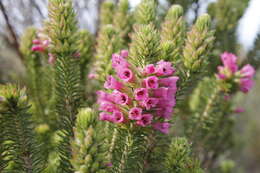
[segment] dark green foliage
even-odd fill
[[[200,163],[196,160],[192,158],[191,153],[191,146],[185,138],[173,138],[168,151],[167,154],[164,164],[164,167],[165,173],[201,173],[205,172],[200,168]]]
[[[49,24],[52,24],[47,26],[49,30],[49,36],[51,40],[53,46],[52,53],[56,58],[55,67],[55,90],[56,94],[55,99],[56,112],[59,118],[60,130],[61,130],[60,135],[61,138],[59,147],[60,161],[59,172],[66,173],[72,172],[72,167],[70,163],[71,156],[70,141],[73,136],[73,128],[76,117],[77,111],[80,106],[82,97],[82,89],[80,83],[80,61],[77,55],[78,42],[77,35],[77,23],[75,18],[75,14],[72,7],[72,2],[69,0],[51,0],[49,4]]]
[[[211,168],[218,157],[220,155],[227,150],[233,145],[232,131],[234,122],[233,117],[229,114],[232,114],[231,105],[230,101],[225,100],[224,95],[220,88],[220,84],[216,80],[215,78],[206,78],[200,82],[198,86],[194,91],[190,100],[190,114],[188,115],[190,118],[185,121],[185,130],[190,141],[193,141],[193,146],[194,152],[198,155],[200,152],[200,158],[202,161],[203,167],[207,168]]]
[[[112,168],[112,172],[115,173],[126,173],[131,172],[140,173],[144,172],[145,168],[145,164],[146,156],[148,149],[148,137],[147,139],[148,134],[145,134],[145,132],[135,130],[135,129],[130,130],[124,129],[117,129],[118,132],[114,150],[114,156],[112,160],[113,167]]]
[[[5,167],[6,161],[5,155],[8,155],[8,167],[2,172],[33,173],[38,173],[42,171],[44,164],[42,157],[42,152],[41,154],[39,150],[39,146],[36,141],[33,130],[33,125],[31,121],[31,115],[28,111],[30,107],[28,104],[28,100],[24,89],[20,90],[17,86],[8,85],[6,86],[0,86],[0,94],[1,98],[0,107],[1,127],[4,127],[3,132],[0,132],[5,136],[1,136],[2,140],[0,149],[2,150],[0,159],[1,165],[0,169],[2,170]]]
[[[45,108],[45,100],[44,94],[40,95],[37,93],[42,92],[44,92],[44,85],[48,85],[48,82],[44,83],[42,78],[39,78],[39,76],[44,76],[42,64],[43,60],[43,57],[38,53],[33,52],[31,49],[33,45],[32,41],[36,38],[37,30],[33,28],[29,28],[25,33],[22,38],[21,42],[22,44],[21,48],[20,48],[22,53],[25,58],[27,73],[27,77],[28,85],[30,89],[29,92],[35,104],[35,113],[39,116],[36,118],[41,118],[42,122],[46,121],[44,110]]]
[[[94,45],[94,39],[92,35],[86,30],[81,30],[79,33],[78,37],[80,38],[79,42],[79,46],[78,51],[79,49],[80,67],[80,79],[83,90],[85,90],[86,81],[87,77],[87,74],[90,67],[89,63],[90,63],[94,55],[94,49],[93,51]]]

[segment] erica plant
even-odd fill
[[[239,67],[237,55],[226,52],[221,55],[220,62],[216,68],[214,63],[218,61],[212,53],[215,38],[210,16],[206,14],[200,15],[193,25],[189,26],[185,20],[183,8],[179,5],[173,5],[165,14],[164,20],[157,12],[158,4],[156,0],[143,0],[134,11],[130,10],[128,0],[120,0],[118,5],[106,0],[101,6],[99,30],[96,37],[86,30],[79,30],[73,5],[72,0],[49,0],[49,17],[41,29],[29,28],[21,39],[21,51],[24,55],[27,72],[26,83],[26,90],[14,85],[0,86],[0,172],[36,173],[40,172],[47,173],[163,173],[192,173],[215,172],[219,169],[219,161],[225,157],[234,144],[233,135],[233,129],[235,122],[234,114],[242,111],[235,108],[232,98],[238,92],[248,93],[252,89],[255,70],[250,64]]]

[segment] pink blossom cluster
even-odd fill
[[[31,49],[33,50],[31,51],[42,52],[46,51],[50,43],[50,41],[48,39],[44,40],[38,39],[34,39],[33,41],[33,45]]]
[[[49,53],[48,52],[49,50],[48,49],[50,44],[50,40],[46,38],[43,35],[42,38],[40,38],[34,39],[32,43],[33,43],[33,45],[31,49],[32,51],[37,52],[44,53],[48,53],[48,60],[49,65],[50,64],[54,64],[56,60],[56,59],[52,53]],[[39,35],[41,36],[41,34],[37,34]]]
[[[253,81],[253,77],[255,74],[255,70],[250,64],[244,65],[239,71],[239,68],[237,64],[237,58],[234,54],[226,52],[224,52],[221,56],[221,60],[223,64],[223,66],[218,66],[218,72],[217,76],[219,80],[225,81],[229,81],[237,83],[239,87],[242,92],[246,93],[252,88],[254,83]]]
[[[100,120],[120,124],[133,125],[137,127],[151,127],[164,133],[169,133],[170,123],[166,122],[170,120],[173,114],[173,108],[176,102],[175,95],[177,88],[176,84],[179,78],[177,76],[173,76],[175,71],[170,62],[162,61],[157,62],[156,65],[150,64],[143,68],[139,68],[134,66],[128,62],[128,51],[124,50],[119,54],[112,54],[112,66],[116,73],[116,75],[111,75],[107,76],[107,79],[104,84],[105,91],[97,91],[98,98],[99,110],[102,111],[99,115]]]

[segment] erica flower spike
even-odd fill
[[[176,100],[175,99],[175,94],[177,90],[177,86],[176,84],[179,78],[177,76],[173,76],[175,71],[170,62],[160,61],[155,64],[150,64],[141,69],[130,64],[127,59],[129,53],[125,50],[118,54],[112,54],[112,65],[116,73],[113,77],[112,75],[107,76],[107,80],[104,84],[105,91],[97,91],[98,98],[99,110],[102,111],[99,116],[100,120],[110,122],[127,126],[131,125],[131,127],[150,127],[163,133],[169,133],[170,123],[166,122],[171,119]]]

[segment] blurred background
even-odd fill
[[[173,4],[179,4],[184,7],[188,25],[191,25],[199,15],[206,12],[211,15],[213,22],[213,27],[216,32],[216,40],[215,47],[212,54],[217,55],[224,51],[228,51],[233,52],[239,56],[242,64],[250,62],[257,70],[260,65],[260,0],[158,0],[158,9],[160,16],[158,20],[164,16],[167,9]],[[22,60],[22,56],[19,50],[19,44],[20,38],[25,29],[30,26],[41,27],[43,22],[48,16],[47,8],[48,4],[48,0],[0,0],[0,83],[17,82],[24,84],[25,72]],[[236,97],[236,105],[245,109],[245,111],[237,116],[237,124],[235,129],[236,137],[236,146],[229,154],[236,163],[231,161],[223,163],[231,166],[235,166],[235,172],[259,173],[260,169],[260,106],[260,70],[258,70],[255,81],[255,88],[246,96],[240,93]],[[99,14],[101,3],[106,0],[74,0],[74,6],[78,16],[79,26],[90,31],[93,35],[97,34],[99,26]],[[129,0],[133,11],[140,0]],[[114,0],[116,4],[119,0]]]

